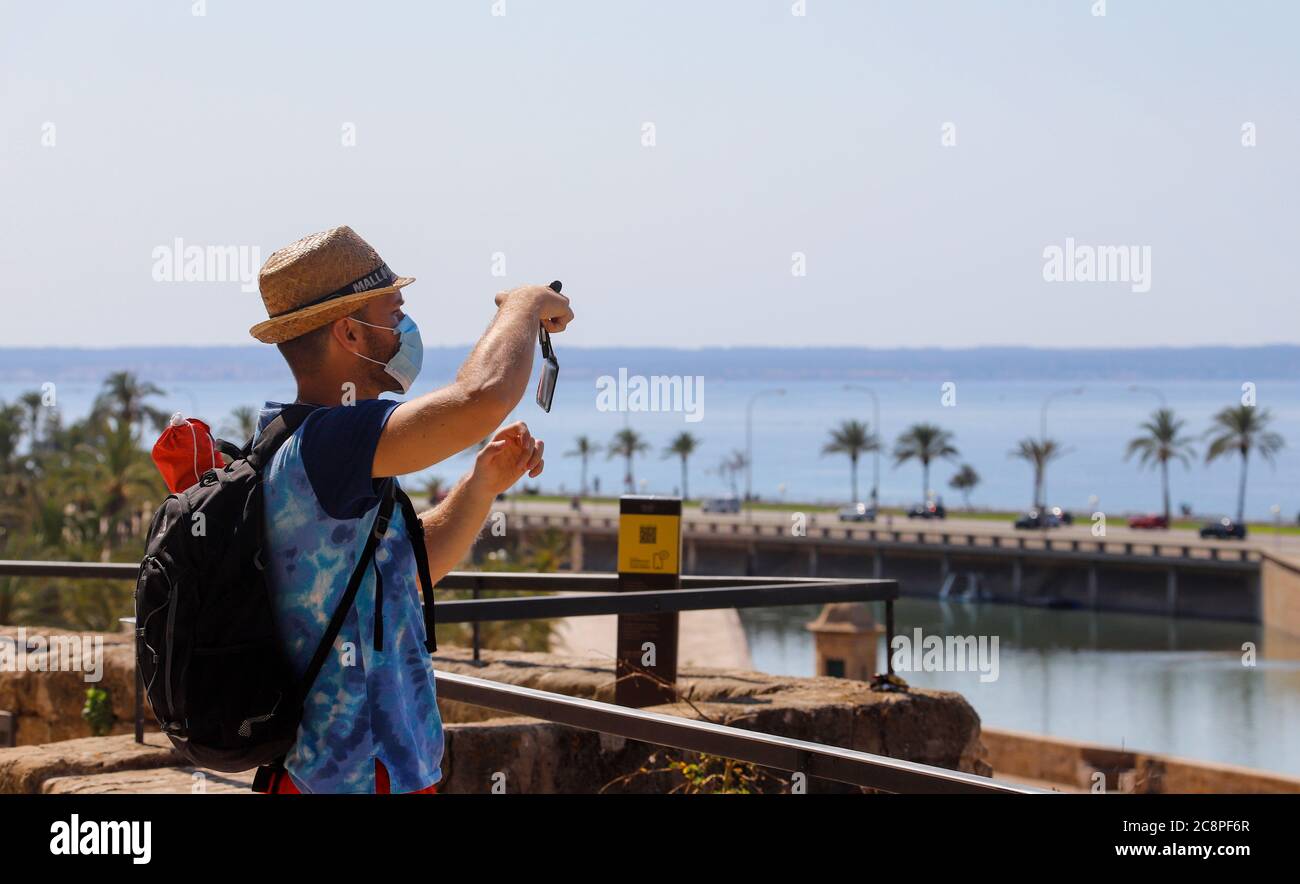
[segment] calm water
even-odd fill
[[[693,494],[724,493],[727,484],[714,468],[730,451],[745,447],[745,408],[754,393],[780,386],[772,383],[705,379],[702,420],[688,424],[680,412],[626,413],[597,411],[594,380],[565,382],[562,374],[551,414],[541,413],[529,395],[516,411],[547,444],[547,468],[542,480],[546,490],[575,490],[579,482],[578,460],[562,456],[581,433],[603,443],[626,424],[643,433],[653,450],[636,460],[635,474],[649,492],[671,493],[681,484],[678,463],[660,454],[673,435],[686,429],[704,441],[691,463],[690,489]],[[1007,456],[1017,439],[1038,433],[1043,397],[1073,385],[1060,382],[957,381],[956,406],[941,406],[938,382],[881,382],[872,385],[880,399],[883,436],[890,441],[911,422],[931,421],[953,431],[962,462],[971,462],[984,480],[971,496],[975,505],[1017,509],[1029,504],[1032,481],[1030,467]],[[1125,444],[1158,401],[1153,393],[1131,391],[1127,382],[1085,383],[1085,393],[1051,400],[1047,429],[1071,449],[1049,472],[1049,496],[1055,504],[1083,510],[1095,494],[1100,508],[1111,511],[1146,510],[1159,507],[1159,476],[1123,459]],[[848,418],[871,421],[871,403],[867,394],[844,390],[840,381],[786,383],[787,395],[759,398],[754,408],[754,491],[770,499],[843,501],[850,495],[847,457],[820,455],[830,428]],[[1247,515],[1267,520],[1275,503],[1289,521],[1300,511],[1300,382],[1259,382],[1258,403],[1275,413],[1275,429],[1292,442],[1272,467],[1257,461],[1251,464]],[[287,374],[260,385],[228,382],[191,382],[170,386],[157,405],[196,414],[220,430],[234,406],[259,405],[267,398],[293,398]],[[1200,514],[1234,511],[1239,464],[1227,459],[1206,467],[1198,459],[1188,471],[1176,464],[1171,470],[1173,502],[1190,502]],[[1205,430],[1214,411],[1238,401],[1241,388],[1232,382],[1163,382],[1159,389],[1195,434]],[[921,469],[913,462],[897,468],[882,457],[881,498],[887,503],[912,503],[921,496]],[[96,390],[95,384],[60,383],[58,404],[69,418],[84,415]],[[599,456],[590,469],[603,491],[620,490],[622,463]],[[930,484],[952,505],[961,501],[946,485],[957,465],[945,462],[934,466]],[[450,480],[469,466],[468,456],[464,455],[429,471]],[[869,454],[860,465],[860,497],[869,494],[872,466]],[[11,401],[29,385],[0,381],[0,399]],[[413,393],[427,392],[441,381],[421,378]]]
[[[899,673],[913,685],[961,692],[987,725],[1300,775],[1300,640],[1264,634],[1258,626],[1126,615],[903,599],[896,606],[896,629],[902,634],[920,626],[925,634],[999,636],[999,678],[982,684],[978,672]],[[812,607],[741,610],[756,670],[806,677],[814,673],[813,639],[804,627],[820,610]],[[1242,666],[1242,643],[1253,642],[1262,650],[1255,668]]]

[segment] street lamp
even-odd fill
[[[1127,388],[1131,392],[1145,392],[1155,395],[1158,399],[1162,409],[1167,407],[1166,399],[1162,391],[1154,387],[1132,384]]]
[[[758,391],[749,399],[746,409],[746,487],[744,505],[747,521],[750,517],[750,502],[752,495],[752,421],[753,407],[757,399],[766,395],[785,395],[786,391],[780,388]]]
[[[1069,395],[1080,395],[1085,391],[1083,386],[1052,392],[1043,398],[1040,414],[1040,444],[1046,445],[1047,437],[1047,412],[1050,401]],[[1049,505],[1046,488],[1047,464],[1043,463],[1041,490],[1043,498],[1040,505],[1045,508]]]
[[[879,398],[874,390],[859,385],[845,384],[843,388],[847,391],[865,392],[870,396],[873,402],[873,422],[871,431],[877,435],[879,442],[884,442],[880,435],[880,416]],[[880,470],[880,447],[878,443],[873,455],[873,485],[871,494],[873,510],[878,510],[878,494]],[[852,505],[856,505],[857,501],[852,501]]]

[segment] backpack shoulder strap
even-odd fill
[[[311,661],[298,687],[294,708],[301,709],[339,634],[348,612],[351,608],[380,541],[388,529],[395,503],[393,491],[396,482],[389,480],[383,493],[372,528],[343,594],[319,643]]]
[[[396,498],[400,506],[416,562],[423,599],[423,614],[426,633],[426,651],[432,653],[437,651],[435,632],[436,620],[434,613],[433,583],[429,566],[423,526],[408,495],[394,482]]]
[[[251,449],[251,444],[247,445],[243,448],[236,444],[225,439],[218,438],[216,441],[216,447],[222,454],[228,463],[230,463],[241,458],[246,457]]]
[[[294,403],[283,407],[281,411],[255,439],[245,446],[247,450],[246,460],[253,469],[259,472],[283,444],[293,435],[306,419],[308,415],[319,406]]]

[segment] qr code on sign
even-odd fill
[[[639,542],[642,544],[657,544],[657,526],[650,525],[639,526]]]

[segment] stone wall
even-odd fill
[[[1300,793],[1300,778],[1231,765],[1181,759],[1173,756],[1124,750],[1084,742],[1000,729],[983,729],[982,737],[994,777],[1010,777],[1063,786],[1072,791],[1091,791],[1099,773],[1106,792],[1154,794],[1163,793]]]
[[[796,678],[737,670],[685,667],[679,671],[678,691],[690,700],[650,708],[655,711],[837,746],[943,767],[988,775],[989,769],[982,759],[979,718],[964,698],[957,693],[923,690],[900,693],[875,692],[864,682],[832,678]],[[448,726],[448,751],[444,772],[448,792],[486,792],[512,745],[518,747],[506,779],[508,791],[591,792],[640,767],[656,747],[572,728],[525,719],[487,719],[492,711],[440,700]],[[608,661],[543,654],[484,652],[484,667],[474,666],[467,651],[451,650],[435,658],[437,669],[612,703],[614,683],[613,666]],[[681,781],[664,775],[621,784],[616,791],[666,792]],[[838,784],[821,783],[809,791],[844,791]]]
[[[904,694],[876,693],[863,682],[826,678],[787,678],[739,670],[684,668],[679,675],[679,691],[690,700],[652,708],[656,711],[871,752],[986,775],[978,716],[960,694],[920,690]],[[527,718],[502,717],[488,709],[440,700],[447,738],[442,791],[450,793],[485,793],[501,782],[508,793],[666,792],[682,782],[676,775],[662,774],[619,780],[644,767],[657,747]],[[228,775],[193,770],[176,755],[151,725],[148,744],[138,747],[128,735],[71,740],[0,750],[0,792],[46,792],[245,791],[252,774]],[[434,661],[439,669],[576,696],[612,701],[614,673],[610,661],[543,654],[484,651],[484,666],[475,666],[467,649],[444,648]],[[850,791],[840,784],[812,781],[809,792]],[[771,779],[767,788],[783,790],[780,779]]]
[[[1262,555],[1261,573],[1262,621],[1266,627],[1294,637],[1300,637],[1300,559],[1293,556],[1283,556],[1265,551]]]
[[[22,632],[28,640],[37,635],[48,641],[52,638],[78,636],[87,642],[96,638],[102,640],[102,679],[97,682],[87,682],[82,671],[0,671],[0,711],[8,711],[15,716],[15,745],[29,745],[91,736],[91,729],[81,715],[88,687],[99,687],[107,691],[115,720],[110,733],[133,733],[134,683],[133,651],[130,633],[81,633],[41,627],[28,627]],[[0,626],[0,638],[20,639],[20,627]],[[48,666],[47,655],[28,654],[29,666]]]

